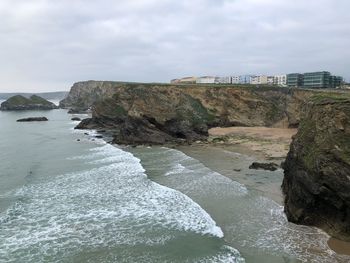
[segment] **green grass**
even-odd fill
[[[318,104],[319,103],[330,102],[328,101],[337,102],[341,102],[350,101],[350,93],[339,93],[333,92],[335,93],[327,92],[318,92],[318,93],[314,95],[310,98],[311,102]]]
[[[209,123],[214,121],[215,120],[215,116],[209,113],[207,109],[204,107],[200,101],[200,100],[194,98],[188,95],[186,95],[186,97],[189,101],[190,105],[193,110],[190,114],[192,118],[193,123],[203,123],[201,122]]]
[[[15,105],[27,105],[31,104],[31,100],[29,100],[29,99],[25,97],[20,95],[15,95],[17,96],[14,96],[10,98],[6,101],[8,104]]]
[[[30,99],[32,102],[32,104],[38,104],[47,105],[51,105],[52,103],[44,99],[43,98],[36,95],[32,95],[30,98]]]
[[[36,104],[47,105],[51,105],[52,103],[36,95],[31,96],[29,99],[25,97],[20,95],[16,95],[8,99],[6,102],[11,105],[31,105]]]

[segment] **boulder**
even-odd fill
[[[275,163],[265,163],[253,162],[249,167],[249,169],[260,169],[272,171],[276,171],[279,167],[279,165]]]

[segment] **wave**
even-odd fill
[[[190,233],[222,239],[223,233],[209,214],[190,198],[180,192],[158,184],[149,180],[139,160],[131,154],[108,144],[90,149],[90,154],[73,157],[72,159],[103,166],[89,170],[69,173],[55,177],[49,178],[47,182],[25,185],[13,194],[19,200],[0,217],[0,259],[10,262],[19,259],[25,262],[32,261],[41,262],[46,257],[52,262],[58,262],[63,258],[81,251],[122,246],[150,246],[166,244],[181,233]],[[238,253],[231,257],[231,251],[228,256],[235,260],[239,258]]]

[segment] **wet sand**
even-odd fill
[[[254,161],[259,161],[264,162],[272,160],[277,163],[283,162],[289,150],[289,146],[292,140],[292,136],[296,134],[297,129],[287,129],[256,127],[232,127],[228,128],[214,128],[209,131],[211,144],[200,144],[189,146],[181,146],[177,148],[180,150],[203,163],[209,168],[222,174],[245,185],[252,191],[259,191],[262,195],[270,198],[283,206],[283,196],[281,190],[281,186],[283,178],[283,170],[279,169],[274,172],[259,170],[259,174],[249,169],[249,165]],[[329,247],[338,254],[350,255],[350,243],[341,241],[330,237],[328,243]]]
[[[276,159],[284,159],[289,151],[289,146],[292,140],[292,136],[297,133],[297,129],[270,128],[262,127],[230,127],[226,128],[213,128],[209,130],[209,141],[224,144],[235,145],[239,145],[248,150],[252,151],[256,155],[263,157],[267,160]]]

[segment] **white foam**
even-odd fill
[[[239,239],[244,240],[243,246],[249,247],[253,247],[267,251],[276,255],[280,255],[284,253],[297,259],[303,262],[349,262],[350,258],[349,256],[338,255],[328,247],[327,243],[329,236],[319,229],[312,227],[297,225],[289,223],[283,211],[284,207],[269,199],[264,197],[257,197],[254,204],[250,209],[254,210],[256,217],[247,220],[247,216],[243,217],[241,221],[237,222],[235,228],[231,230]],[[259,226],[254,228],[254,233],[252,229],[255,226]],[[261,214],[266,212],[270,214]],[[248,231],[253,233],[247,234]]]
[[[107,144],[103,146],[94,148],[91,153],[83,158],[91,159],[93,157],[98,158],[91,162],[109,163],[108,165],[82,172],[74,172],[52,178],[46,183],[27,185],[16,191],[15,196],[20,200],[4,214],[0,215],[1,228],[0,235],[0,258],[9,259],[16,257],[25,262],[32,261],[33,258],[40,258],[44,252],[48,254],[53,262],[59,262],[63,248],[66,256],[81,249],[90,249],[102,246],[135,245],[140,243],[149,245],[166,243],[172,236],[172,231],[183,231],[222,238],[224,234],[207,212],[185,195],[179,192],[157,184],[147,179],[139,160],[129,153],[123,151],[111,145]]]
[[[186,173],[186,178],[192,178],[191,182],[183,186],[182,190],[186,192],[190,189],[196,189],[196,191],[200,191],[200,189],[205,189],[208,191],[214,192],[216,191],[211,191],[210,187],[214,188],[218,185],[224,185],[228,188],[227,190],[234,193],[239,196],[246,195],[248,194],[248,190],[244,185],[208,168],[204,164],[180,151],[164,147],[161,147],[162,151],[158,153],[152,152],[154,156],[146,159],[152,159],[146,163],[151,166],[155,165],[151,162],[155,162],[156,166],[160,166],[159,160],[161,160],[162,169],[165,171],[164,175],[168,177],[175,176],[181,176]],[[158,155],[162,157],[157,158]]]
[[[168,176],[174,174],[179,174],[185,171],[187,169],[184,166],[179,163],[174,165],[173,165],[171,169],[167,172],[166,171],[165,176]]]

